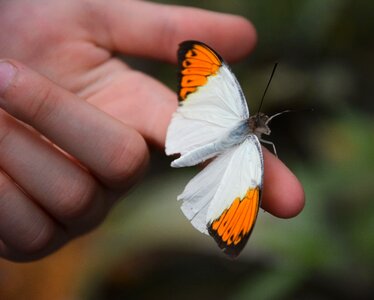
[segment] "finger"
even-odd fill
[[[228,60],[237,60],[248,54],[254,47],[256,40],[256,33],[251,23],[242,17],[226,14],[213,12],[195,8],[159,4],[140,1],[112,1],[110,5],[103,2],[96,2],[95,9],[95,26],[98,30],[94,34],[98,43],[111,50],[120,51],[126,54],[154,58],[172,62],[176,61],[175,55],[178,44],[184,40],[190,39],[201,40],[213,46]]]
[[[41,209],[26,195],[20,190],[8,176],[0,172],[0,241],[2,245],[0,248],[0,256],[17,260],[21,260],[25,257],[32,256],[44,249],[51,249],[63,243],[66,239],[66,235],[60,227]],[[5,249],[12,249],[12,251],[8,251]],[[13,254],[18,252],[18,256]]]
[[[117,187],[124,189],[130,187],[143,172],[148,158],[148,151],[145,142],[139,133],[123,124],[67,91],[59,87],[48,80],[17,62],[0,63],[0,85],[8,80],[6,86],[0,94],[0,106],[12,115],[33,127],[61,148],[81,162],[108,186]]]
[[[38,250],[28,250],[27,248],[25,252],[24,248],[21,249],[10,246],[0,239],[0,256],[8,260],[16,262],[28,262],[40,259],[45,257],[51,254],[59,249],[65,245],[70,239],[63,235],[63,229],[59,228],[58,232],[57,229],[49,242]]]
[[[292,172],[277,158],[266,149],[263,146],[264,164],[264,178],[263,195],[262,208],[274,215],[283,218],[289,218],[295,216],[300,213],[304,206],[305,198],[303,189],[301,184]]]
[[[78,165],[66,157],[62,152],[35,133],[27,129],[4,112],[0,110],[0,167],[7,174],[48,213],[68,230],[71,235],[88,231],[103,219],[110,205],[109,201],[105,201],[103,188],[97,183],[95,179]]]

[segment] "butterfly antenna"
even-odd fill
[[[307,109],[295,110],[290,110],[292,109],[285,110],[281,112],[275,114],[271,116],[267,119],[266,124],[267,124],[274,118],[285,113],[295,112],[299,112],[308,111],[312,112],[315,110],[312,108],[305,108]]]
[[[270,77],[266,87],[262,96],[260,104],[257,115],[259,114],[262,107],[263,101],[268,89],[273,77],[278,64],[279,63],[275,63]]]

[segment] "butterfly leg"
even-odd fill
[[[273,148],[274,155],[278,158],[278,157],[275,145],[273,142],[261,139],[260,140],[261,142],[267,144],[271,145]]]

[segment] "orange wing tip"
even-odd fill
[[[233,258],[238,256],[245,246],[254,227],[258,212],[260,200],[261,192],[259,187],[248,189],[248,190],[245,196],[241,199],[238,197],[234,200],[229,208],[224,210],[220,216],[210,224],[208,226],[208,232],[215,240],[220,248],[228,255]]]
[[[208,46],[200,42],[194,41],[188,41],[181,43],[178,51],[179,71],[179,81],[178,92],[179,100],[185,100],[188,94],[195,92],[197,88],[206,84],[208,76],[216,75],[222,63],[222,58],[212,49]]]

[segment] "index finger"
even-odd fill
[[[192,39],[203,41],[213,46],[229,61],[237,60],[248,54],[253,48],[256,42],[256,32],[251,23],[243,17],[227,14],[214,12],[196,8],[159,4],[142,1],[113,1],[109,4],[97,3],[95,20],[96,24],[100,24],[93,36],[97,43],[108,49],[121,52],[125,54],[153,58],[175,63],[178,44],[184,40]]]

